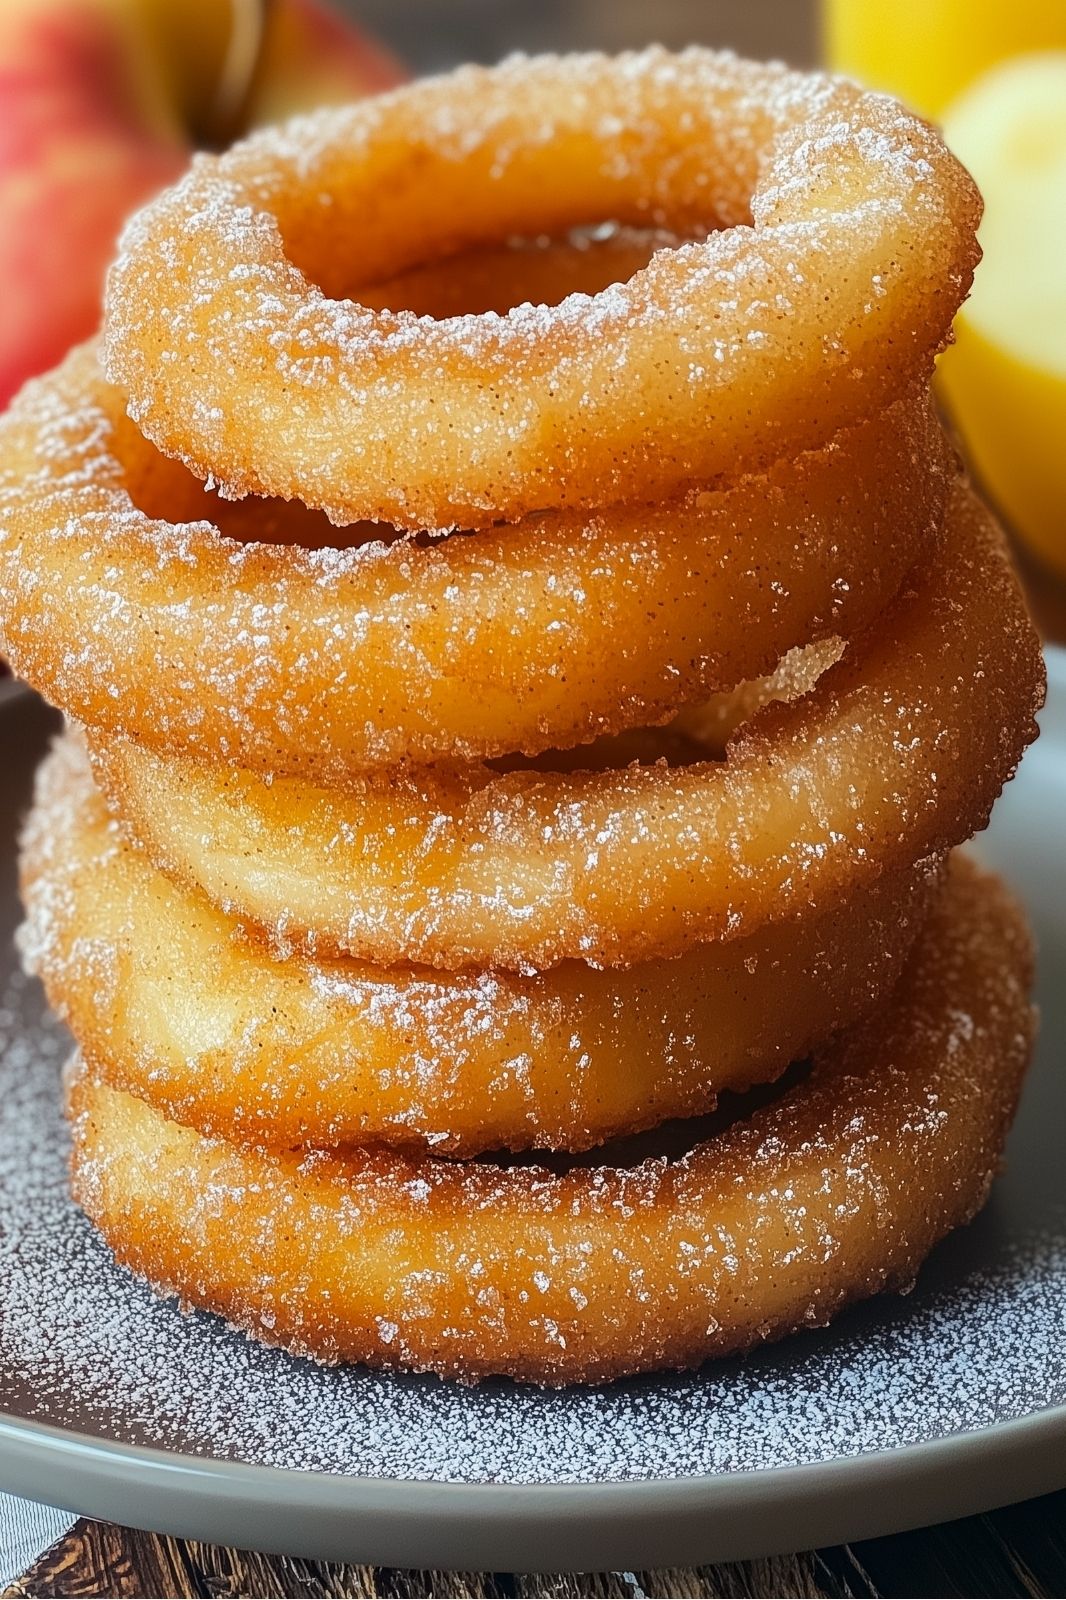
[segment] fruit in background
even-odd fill
[[[829,65],[872,86],[893,93],[927,116],[939,118],[947,105],[979,75],[1009,55],[1066,47],[1066,7],[1063,0],[958,0],[824,0],[825,53]]]
[[[1009,522],[1042,559],[1066,576],[1066,90],[1066,49],[1007,61],[978,80],[945,115],[945,131],[949,144],[974,174],[987,202],[980,234],[985,253],[971,296],[956,321],[957,344],[940,363],[941,390],[960,428],[976,475]]]
[[[90,335],[98,323],[104,275],[123,221],[154,191],[180,174],[194,145],[209,138],[233,138],[243,127],[327,101],[356,98],[400,81],[402,70],[387,53],[315,0],[155,0],[0,0],[0,291],[5,306],[0,323],[0,409],[26,378],[55,364],[71,344]]]
[[[73,342],[89,334],[97,323],[104,272],[124,217],[139,202],[181,171],[187,156],[180,128],[167,112],[159,77],[128,12],[112,0],[4,0],[0,15],[0,289],[5,304],[0,324],[0,408],[28,375],[53,365]]]
[[[986,200],[980,236],[984,253],[971,296],[955,321],[956,344],[940,359],[937,390],[958,425],[967,457],[984,489],[1022,540],[1047,564],[1066,576],[1066,205],[1066,2],[1060,0],[922,0],[823,0],[828,64],[899,96],[942,122],[948,143],[971,170]]]
[[[228,103],[234,98],[243,101],[264,26],[267,0],[170,0],[122,0],[128,13],[135,17],[141,36],[163,75],[162,91],[185,131],[186,141],[196,146],[224,143],[227,131],[218,124],[227,119],[235,126],[240,108]],[[232,94],[227,94],[226,78],[243,79]]]
[[[226,143],[237,133],[318,105],[338,103],[394,86],[408,76],[398,60],[321,0],[155,0],[127,0],[142,18],[158,59],[165,64],[169,94],[194,142]]]
[[[395,86],[408,75],[395,57],[377,42],[356,31],[320,0],[280,0],[269,10],[262,51],[246,110],[246,126],[253,127],[278,121],[313,104],[335,104]]]

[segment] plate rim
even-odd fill
[[[1014,1418],[903,1445],[790,1466],[608,1482],[472,1483],[325,1472],[192,1454],[114,1440],[0,1410],[0,1489],[78,1508],[78,1513],[220,1544],[241,1543],[274,1553],[384,1565],[539,1571],[568,1571],[736,1560],[886,1535],[979,1512],[1066,1487],[1066,1403]],[[1049,682],[1066,695],[1066,649],[1046,647]],[[0,713],[30,693],[13,681],[0,684]]]
[[[977,1513],[1066,1487],[1066,1403],[1017,1418],[906,1445],[793,1466],[643,1480],[554,1484],[461,1483],[342,1474],[197,1456],[108,1439],[0,1412],[0,1487],[17,1494],[72,1505],[56,1488],[74,1492],[78,1514],[219,1544],[242,1544],[271,1553],[390,1566],[565,1571],[732,1561],[888,1535]],[[549,1527],[555,1538],[550,1552],[543,1545]]]

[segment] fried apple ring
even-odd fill
[[[819,1053],[808,1078],[678,1160],[568,1171],[407,1158],[383,1149],[268,1154],[209,1140],[82,1073],[70,1088],[74,1194],[121,1261],[185,1304],[211,1309],[251,1335],[327,1362],[344,1360],[472,1378],[498,1373],[549,1384],[599,1381],[646,1370],[682,1367],[828,1321],[848,1302],[909,1283],[934,1243],[981,1208],[997,1169],[1031,1045],[1030,941],[1018,909],[999,883],[956,861],[895,995],[874,1017]]]
[[[892,987],[930,903],[938,874],[923,867],[861,895],[829,917],[809,916],[726,946],[695,947],[679,959],[608,974],[571,962],[535,978],[489,973],[440,976],[424,969],[275,960],[236,937],[234,927],[199,896],[176,889],[124,840],[93,784],[83,747],[67,734],[39,772],[35,805],[22,843],[22,886],[28,921],[20,937],[25,963],[43,978],[51,1005],[72,1029],[95,1076],[208,1135],[272,1146],[331,1146],[371,1139],[465,1156],[489,1149],[584,1149],[611,1137],[713,1109],[719,1094],[777,1077],[795,1059],[865,1012]]]
[[[456,767],[353,776],[335,790],[160,758],[131,741],[89,742],[100,781],[158,864],[276,942],[276,946],[454,968],[469,964],[539,970],[567,957],[616,966],[682,952],[693,940],[735,937],[814,905],[827,912],[863,885],[956,845],[985,823],[992,803],[1032,737],[1045,679],[1040,648],[996,525],[961,479],[954,491],[944,541],[931,551],[894,607],[799,699],[763,710],[732,739],[727,761],[590,772]]]
[[[93,348],[85,346],[49,377],[29,386],[0,426],[0,645],[18,672],[77,720],[165,751],[236,760],[257,770],[330,780],[353,768],[411,759],[481,759],[515,751],[531,754],[666,717],[675,706],[769,672],[786,650],[865,627],[888,602],[942,517],[951,452],[925,398],[902,401],[814,456],[783,464],[720,493],[693,494],[670,505],[618,507],[584,517],[555,513],[463,538],[321,549],[325,519],[285,504],[227,506],[143,440],[125,416],[125,398],[102,380]],[[225,537],[210,517],[232,525],[238,538]]]
[[[255,135],[221,156],[206,156],[130,223],[107,287],[107,373],[129,393],[130,413],[149,439],[236,498],[250,493],[300,499],[342,524],[370,517],[412,529],[479,525],[549,507],[579,508],[675,494],[680,487],[825,446],[838,431],[927,380],[977,263],[978,191],[932,128],[893,102],[845,82],[694,48],[676,56],[654,48],[640,55],[518,59],[491,69],[471,68]],[[603,219],[707,237],[657,254],[624,285],[546,305],[438,320],[358,304],[358,286],[516,234],[555,234]]]

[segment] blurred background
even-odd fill
[[[419,72],[437,70],[468,60],[491,62],[514,50],[624,49],[657,42],[676,49],[693,42],[730,47],[745,55],[778,55],[800,65],[814,64],[818,54],[818,18],[815,0],[344,0],[344,10],[376,33]]]

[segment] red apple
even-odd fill
[[[97,325],[103,279],[122,222],[137,205],[180,172],[188,157],[178,126],[169,122],[147,62],[120,7],[105,0],[4,0],[0,16],[0,289],[4,301],[0,329],[0,407],[29,375],[51,365]]]
[[[53,365],[73,343],[88,336],[98,324],[103,281],[122,223],[147,197],[179,174],[210,115],[226,55],[230,18],[256,14],[217,0],[0,0],[0,342],[0,409],[26,378]],[[320,104],[358,97],[398,82],[404,74],[394,59],[317,0],[276,0],[269,8],[255,77],[243,107],[243,125],[251,126]]]
[[[394,87],[408,75],[397,59],[383,47],[336,14],[323,0],[277,0],[268,14],[262,54],[245,115],[249,127],[268,124],[315,105],[336,104]]]

